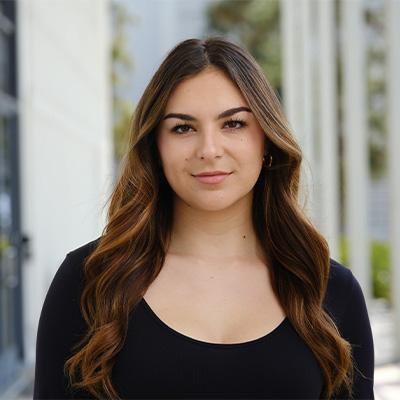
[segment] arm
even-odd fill
[[[353,399],[374,399],[374,393],[373,389],[374,381],[374,346],[371,328],[365,300],[361,287],[359,283],[350,270],[351,280],[351,287],[346,309],[341,325],[341,332],[343,337],[351,343],[355,365],[354,375],[353,394]],[[337,397],[339,399],[348,398],[347,394],[340,393]]]
[[[79,340],[85,329],[85,324],[79,310],[79,295],[82,281],[79,266],[79,260],[72,261],[72,257],[68,253],[54,276],[45,298],[40,316],[36,344],[36,360],[33,399],[67,399],[76,398],[68,389],[68,379],[64,376],[63,369],[66,359],[70,357],[72,346]]]

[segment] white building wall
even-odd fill
[[[20,126],[21,194],[22,231],[30,237],[31,257],[23,263],[23,323],[26,361],[34,362],[37,325],[44,298],[52,278],[67,252],[99,236],[103,227],[105,217],[101,209],[109,192],[112,182],[112,148],[110,67],[111,19],[109,0],[71,0],[67,1],[38,0],[18,2],[18,36],[17,34]]]

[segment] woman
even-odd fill
[[[358,282],[349,269],[330,258],[328,244],[298,205],[298,192],[302,152],[289,128],[278,100],[258,64],[246,50],[223,38],[213,37],[205,40],[191,39],[181,42],[167,56],[148,85],[137,107],[130,130],[130,140],[123,166],[111,198],[106,227],[100,237],[68,253],[56,274],[45,299],[39,323],[34,398],[264,398],[268,399],[373,398],[374,351],[371,330],[364,297]]]

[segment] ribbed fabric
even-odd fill
[[[263,336],[247,342],[231,344],[210,343],[192,338],[174,330],[159,318],[143,298],[130,317],[127,336],[123,347],[117,357],[112,374],[112,381],[122,399],[180,398],[195,399],[319,399],[324,385],[322,372],[314,355],[297,333],[287,316],[272,331]],[[40,316],[36,347],[36,361],[34,391],[34,399],[92,398],[87,392],[68,390],[67,378],[63,374],[63,364],[70,355],[72,346],[85,333],[85,324],[79,309],[79,298],[83,285],[82,263],[98,242],[99,238],[68,253],[55,275],[47,293]],[[324,307],[336,323],[341,333],[352,345],[357,368],[353,395],[355,399],[373,399],[374,347],[370,323],[364,298],[360,285],[349,269],[331,259],[330,277],[324,303]],[[347,398],[344,393],[336,398]]]

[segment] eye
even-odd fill
[[[236,129],[241,129],[247,125],[245,121],[238,119],[231,119],[227,121],[225,121],[224,126],[228,125],[229,129],[238,130]],[[178,134],[182,134],[187,133],[189,128],[193,128],[192,125],[188,124],[177,124],[170,130]]]
[[[174,126],[171,130],[171,131],[181,134],[187,132],[185,129],[183,132],[179,131],[178,130],[182,128],[191,128],[192,126],[188,124],[178,124]]]
[[[225,124],[230,124],[230,128],[236,129],[240,129],[246,126],[246,125],[245,121],[238,119],[231,119],[227,121],[226,120]],[[236,128],[235,126],[236,124]]]

